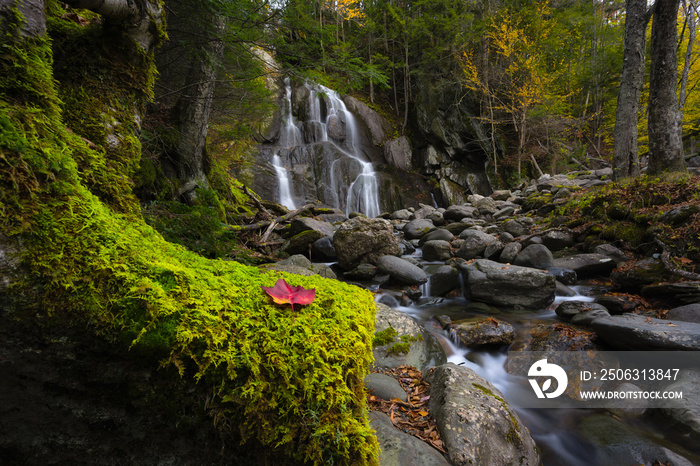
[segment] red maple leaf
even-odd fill
[[[264,291],[272,297],[274,302],[278,304],[290,304],[292,308],[293,324],[295,323],[294,304],[306,305],[312,303],[315,298],[315,289],[306,289],[301,286],[291,286],[283,279],[278,279],[274,287],[268,287],[260,286]]]

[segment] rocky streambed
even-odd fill
[[[687,465],[700,464],[700,405],[688,401],[675,408],[626,410],[580,409],[512,409],[505,392],[509,376],[505,369],[508,349],[538,351],[627,350],[696,350],[700,349],[700,282],[676,280],[665,268],[660,255],[636,256],[622,247],[622,242],[564,228],[537,229],[538,221],[566,200],[573,190],[607,184],[609,170],[545,177],[521,191],[496,191],[490,197],[470,196],[467,203],[442,209],[424,205],[372,218],[360,216],[344,220],[339,212],[318,211],[315,219],[300,218],[293,221],[283,248],[293,256],[273,267],[296,273],[318,273],[356,283],[377,292],[375,363],[378,368],[416,367],[430,383],[430,409],[446,447],[445,455],[395,429],[386,428],[391,421],[382,413],[372,414],[383,450],[382,464],[550,464],[554,465],[661,464]],[[366,383],[374,395],[391,399],[406,393],[399,383],[375,375]],[[690,391],[700,379],[700,372],[689,371],[679,383]]]

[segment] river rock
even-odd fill
[[[378,271],[377,267],[370,264],[364,263],[366,264],[360,264],[353,269],[344,273],[343,276],[346,280],[351,280],[366,281],[370,280],[376,276]]]
[[[403,229],[404,234],[407,239],[419,239],[426,234],[436,226],[431,221],[426,219],[414,219],[405,225]]]
[[[572,234],[564,231],[555,230],[551,230],[543,234],[542,237],[543,244],[551,251],[558,251],[573,246],[575,242]]]
[[[523,425],[515,411],[509,406],[504,397],[496,388],[469,368],[458,366],[450,363],[437,367],[425,377],[430,384],[430,411],[436,420],[446,446],[451,463],[456,466],[473,465],[506,466],[505,465],[535,466],[539,464],[539,454],[527,427]]]
[[[370,393],[384,400],[390,400],[397,398],[404,402],[408,402],[408,396],[398,381],[393,377],[380,373],[370,373],[365,377],[364,382],[365,386]]]
[[[680,206],[672,209],[663,214],[659,219],[659,223],[667,224],[678,225],[684,222],[693,215],[700,212],[700,206],[696,204],[689,204],[687,205]]]
[[[502,227],[504,231],[509,233],[515,237],[524,236],[530,234],[530,228],[517,220],[511,219],[503,223]]]
[[[308,254],[313,243],[325,236],[321,232],[313,230],[307,230],[295,235],[290,238],[282,245],[281,250],[291,255],[302,254]]]
[[[586,310],[581,312],[577,314],[571,318],[570,323],[576,325],[589,325],[593,321],[601,317],[607,317],[611,315],[609,311],[604,309],[596,309],[592,310]]]
[[[443,215],[446,220],[459,222],[463,219],[467,217],[473,217],[477,209],[476,207],[463,205],[450,205],[446,210]]]
[[[665,464],[677,466],[691,466],[699,464],[700,458],[689,451],[665,441],[647,432],[638,430],[615,418],[604,415],[595,415],[584,420],[581,424],[582,433],[591,444],[595,451],[596,460],[594,464],[603,465],[642,465]]]
[[[551,274],[560,282],[565,285],[571,286],[576,284],[577,278],[576,272],[572,270],[559,267],[552,266],[547,269],[547,272]]]
[[[622,295],[609,294],[596,297],[596,302],[597,302],[606,308],[611,315],[619,315],[634,311],[639,306],[638,302],[627,295]]]
[[[601,254],[609,257],[613,259],[618,265],[625,262],[629,261],[631,258],[631,256],[613,245],[608,243],[603,244],[599,244],[593,249],[593,253]]]
[[[611,274],[611,279],[622,289],[634,291],[639,291],[641,287],[665,280],[669,275],[660,259],[649,258],[637,261],[631,261],[616,269]]]
[[[382,412],[372,411],[369,414],[370,425],[375,431],[381,450],[379,462],[382,466],[449,466],[450,464],[439,452],[428,444],[413,436],[403,432],[395,427],[388,416]]]
[[[686,322],[657,319],[634,314],[626,314],[617,316],[605,317],[594,320],[591,325],[601,339],[613,347],[628,350],[700,350],[700,324]]]
[[[477,317],[478,318],[460,320],[453,323],[453,327],[458,337],[465,347],[472,348],[489,345],[507,345],[513,343],[515,336],[515,330],[513,326],[507,322],[498,319]]]
[[[668,311],[667,318],[673,320],[678,320],[687,322],[700,323],[700,303],[695,303],[687,305],[674,308]]]
[[[537,268],[538,269],[546,269],[553,265],[553,256],[549,249],[546,246],[538,244],[533,244],[524,248],[517,256],[513,263],[520,266]]]
[[[677,305],[696,303],[700,302],[700,282],[699,281],[689,282],[667,283],[655,285],[649,285],[642,288],[642,296],[657,299],[662,299],[673,303]]]
[[[547,306],[554,300],[555,292],[555,280],[553,276],[537,269],[503,264],[485,259],[480,259],[464,268],[466,295],[471,299],[498,306],[518,308],[542,308]]]
[[[412,216],[413,214],[407,209],[402,209],[392,213],[391,218],[397,220],[409,220]]]
[[[322,237],[332,237],[336,229],[333,225],[327,222],[321,221],[311,218],[302,217],[293,219],[289,228],[289,234],[293,236],[303,232],[310,230],[320,232]]]
[[[555,313],[560,317],[564,319],[570,319],[580,313],[590,311],[603,311],[607,312],[606,308],[600,304],[592,302],[571,300],[569,301],[564,301],[557,306]]]
[[[332,237],[324,237],[315,241],[311,246],[311,254],[313,259],[318,262],[337,262],[337,254],[332,242]]]
[[[375,346],[373,350],[376,368],[391,368],[406,365],[415,367],[422,371],[427,368],[446,363],[446,356],[444,350],[431,334],[425,330],[408,315],[381,303],[376,303],[377,310],[375,328],[375,332],[380,332],[390,327],[397,331],[395,341],[382,345]],[[408,353],[398,353],[389,351],[394,345],[403,343],[408,339],[410,344]]]
[[[665,390],[672,391],[679,391],[684,393],[684,398],[675,400],[670,403],[677,406],[674,407],[660,408],[660,412],[692,437],[700,441],[700,401],[697,396],[687,396],[686,393],[690,393],[697,394],[698,387],[700,386],[700,371],[696,370],[682,370],[680,380],[666,387]]]
[[[464,240],[458,251],[456,252],[456,256],[469,260],[483,255],[484,251],[489,244],[497,242],[497,238],[481,231],[473,229],[468,229],[459,234],[459,238]]]
[[[429,217],[432,213],[436,212],[436,209],[432,206],[421,204],[420,203],[420,208],[419,208],[414,211],[414,215],[415,219],[425,219]]]
[[[423,246],[427,241],[437,240],[441,240],[450,242],[455,238],[454,234],[448,230],[441,228],[435,230],[428,233],[419,240],[419,246]]]
[[[506,201],[512,196],[512,194],[510,190],[495,190],[491,193],[490,197],[495,200]]]
[[[595,276],[607,276],[615,268],[616,264],[614,260],[606,256],[599,254],[589,253],[591,254],[579,254],[556,259],[553,262],[552,266],[574,270],[579,278],[583,278]]]
[[[440,240],[432,240],[427,242],[423,246],[423,259],[427,261],[446,261],[452,257],[452,246],[448,241]]]
[[[438,226],[442,226],[446,224],[446,220],[444,219],[443,212],[437,211],[439,210],[435,210],[431,212],[425,217],[425,218],[432,221],[434,225]]]
[[[505,246],[500,240],[496,241],[488,244],[484,250],[483,257],[487,259],[496,260],[500,258],[500,255]]]
[[[555,322],[533,322],[530,328],[523,333],[519,335],[513,349],[525,351],[540,351],[544,352],[555,351],[579,351],[598,350],[599,348],[596,343],[597,337],[596,333],[590,330],[578,328],[566,324]]]
[[[499,257],[499,261],[503,263],[513,263],[515,259],[522,249],[522,243],[516,242],[506,243]]]
[[[376,263],[378,269],[382,272],[388,274],[394,279],[402,283],[409,285],[417,285],[427,282],[427,275],[421,268],[401,258],[391,255],[380,256]]]
[[[369,218],[359,216],[344,222],[333,235],[333,243],[337,253],[338,263],[343,270],[350,270],[362,263],[375,263],[378,258],[384,255],[394,255],[398,253],[398,240],[394,233],[391,223],[385,219]]]
[[[454,267],[447,265],[441,265],[429,276],[429,292],[431,296],[437,296],[441,297],[460,287],[459,272]]]

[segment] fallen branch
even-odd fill
[[[674,266],[671,262],[670,257],[670,251],[665,243],[657,238],[655,241],[658,246],[662,248],[662,252],[661,259],[664,266],[668,271],[675,275],[692,280],[700,280],[700,274],[695,273],[686,271],[678,268]]]
[[[300,214],[314,207],[314,204],[307,204],[300,208],[286,214],[282,216],[278,217],[271,221],[263,221],[252,224],[244,225],[229,225],[228,229],[232,231],[249,231],[263,228],[268,227],[273,224],[278,224],[287,221]]]

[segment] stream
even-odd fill
[[[395,304],[390,306],[409,315],[428,331],[439,341],[446,353],[448,362],[469,367],[499,389],[508,400],[518,395],[512,390],[523,385],[510,383],[515,377],[507,373],[504,367],[507,359],[508,347],[486,350],[476,350],[463,347],[456,338],[440,328],[434,318],[440,315],[447,315],[454,321],[476,316],[495,316],[510,323],[519,331],[525,331],[525,324],[534,319],[542,321],[559,321],[553,309],[564,300],[593,301],[593,297],[588,295],[594,290],[583,282],[572,288],[579,294],[569,297],[557,296],[553,304],[539,312],[525,312],[517,313],[499,312],[493,308],[487,309],[477,303],[472,303],[461,295],[455,298],[431,297],[428,284],[421,286],[422,297],[408,305]],[[515,409],[521,420],[527,427],[541,452],[541,459],[544,466],[575,466],[608,465],[597,459],[596,446],[581,431],[581,426],[587,419],[607,413],[602,409]],[[638,431],[642,431],[650,437],[660,438],[700,456],[700,445],[654,416],[653,412],[640,417],[616,415],[616,418]],[[396,289],[382,289],[375,286],[376,299],[392,302],[400,291]],[[433,263],[422,261],[421,252],[418,248],[410,257],[417,260],[428,274]],[[639,464],[629,457],[628,462],[617,463],[623,465]]]

